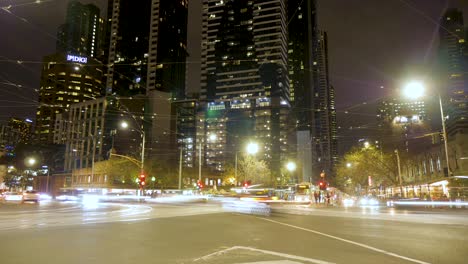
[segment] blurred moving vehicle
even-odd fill
[[[379,200],[376,198],[372,196],[364,196],[359,199],[359,205],[362,206],[378,206],[379,204]]]
[[[227,212],[237,213],[248,214],[265,216],[269,216],[271,213],[271,208],[269,205],[262,203],[251,201],[229,201],[223,203],[223,210]]]
[[[37,203],[38,203],[40,199],[40,194],[36,191],[34,191],[30,190],[32,191],[27,191],[23,192],[22,199],[24,201],[31,201]]]
[[[23,194],[16,192],[6,192],[2,194],[1,197],[3,201],[23,201]]]
[[[55,198],[58,201],[77,201],[82,200],[82,192],[74,190],[63,190],[58,193]]]

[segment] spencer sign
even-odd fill
[[[85,64],[87,63],[88,59],[87,57],[84,57],[72,55],[67,55],[67,61],[76,62],[80,63]]]

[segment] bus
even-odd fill
[[[294,201],[301,202],[311,202],[312,199],[311,198],[313,195],[314,190],[315,192],[315,187],[313,184],[306,182],[302,182],[304,183],[296,184],[295,183],[294,190]]]

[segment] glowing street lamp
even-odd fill
[[[138,129],[142,137],[142,143],[141,154],[140,171],[140,175],[144,175],[144,167],[145,143],[146,139],[145,135],[145,131],[142,129]],[[123,129],[127,129],[129,126],[129,125],[126,121],[122,121],[120,124]],[[143,194],[143,184],[140,187],[140,188]],[[144,183],[143,181],[141,182]]]
[[[364,146],[367,150],[370,146],[370,143],[367,141],[364,142]]]
[[[127,126],[129,126],[127,122],[123,121],[122,123],[121,121],[121,127],[125,129],[129,127]]]
[[[247,153],[251,155],[255,155],[259,150],[259,146],[258,144],[254,142],[250,142],[247,146]]]
[[[424,92],[425,90],[424,85],[422,82],[418,81],[411,81],[404,86],[403,90],[403,94],[406,98],[415,100],[423,96],[424,96]]]
[[[211,142],[218,140],[217,139],[217,135],[215,134],[210,134],[209,139]]]
[[[291,172],[295,171],[296,169],[296,164],[293,162],[291,161],[287,163],[286,166],[287,170]]]
[[[27,162],[29,166],[34,166],[36,162],[36,159],[34,158],[28,158]]]
[[[348,162],[346,165],[347,168],[351,168],[352,166],[352,164]]]

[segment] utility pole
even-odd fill
[[[445,119],[442,102],[442,100],[439,92],[438,96],[440,108],[441,118],[442,122],[443,134],[444,145],[446,162],[448,174],[448,176],[452,176],[452,172],[450,168],[449,162],[448,145],[448,139],[446,130]]]
[[[400,158],[398,149],[395,149],[395,152],[397,159],[398,174],[399,180],[400,192],[403,198],[403,195],[404,197],[402,184],[401,169]]]
[[[92,188],[92,186],[94,181],[94,172],[95,158],[96,146],[96,142],[95,135],[93,134],[91,134],[93,141],[93,150],[92,155],[91,178],[90,184]]]
[[[181,190],[182,188],[182,160],[183,154],[182,150],[183,152],[182,146],[180,150],[179,165],[179,180],[178,189]]]
[[[238,184],[238,177],[237,173],[238,169],[237,170],[238,164],[238,155],[237,157],[238,152],[236,150],[235,155],[235,174],[236,184]]]
[[[201,174],[202,158],[202,153],[201,149],[202,145],[200,141],[199,144],[199,175],[198,179],[200,183],[201,181]]]

